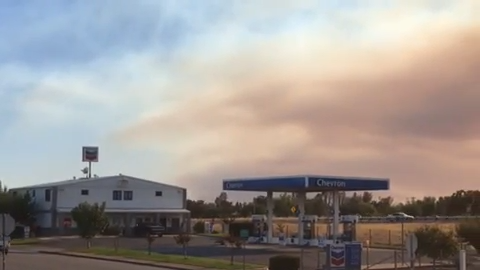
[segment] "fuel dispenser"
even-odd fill
[[[299,242],[299,244],[308,245],[317,245],[318,241],[316,234],[316,224],[318,221],[318,216],[314,215],[305,215],[301,217],[301,220],[303,224],[303,237],[302,241]]]
[[[310,215],[306,215],[302,217],[302,221],[304,225],[303,228],[303,236],[304,240],[308,240],[315,239],[316,237],[316,223],[318,220],[318,216]]]
[[[356,235],[356,226],[359,221],[359,215],[344,215],[339,217],[342,228],[342,233],[337,237],[336,241],[330,240],[326,243],[322,243],[326,256],[325,264],[322,269],[329,270],[343,269],[346,270],[358,270],[362,269],[362,243],[355,241]]]
[[[264,215],[252,215],[251,217],[251,221],[253,225],[253,231],[251,235],[248,239],[249,244],[250,243],[261,243],[266,241],[266,237],[267,229],[265,221],[266,223],[266,216]]]
[[[341,240],[344,242],[352,242],[356,241],[356,226],[359,221],[359,216],[357,215],[343,215],[341,216],[340,217],[340,222],[342,223],[343,227],[343,232],[341,236]]]

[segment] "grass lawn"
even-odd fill
[[[167,263],[185,265],[195,266],[210,269],[226,269],[230,270],[239,269],[243,269],[243,264],[237,263],[231,266],[230,261],[200,257],[189,257],[185,258],[179,255],[170,255],[155,253],[150,254],[149,256],[147,252],[133,250],[119,249],[116,252],[114,249],[100,248],[93,248],[89,249],[84,249],[75,252],[103,256],[118,257],[139,260],[162,263]],[[263,267],[259,265],[245,264],[245,269],[257,269]]]
[[[35,238],[27,238],[23,239],[12,239],[11,244],[12,245],[32,245],[40,243],[40,240]]]

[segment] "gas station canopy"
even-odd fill
[[[340,191],[370,191],[389,190],[389,178],[383,178],[350,177],[334,176],[308,175],[298,175],[296,176],[289,176],[267,177],[253,178],[227,179],[223,180],[223,190],[230,191],[260,191],[283,192],[305,192]]]

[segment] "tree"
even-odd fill
[[[415,234],[418,240],[417,255],[422,256],[426,256],[434,260],[434,261],[442,259],[450,259],[458,253],[458,244],[455,237],[454,233],[450,231],[445,231],[436,226],[425,226],[416,230]]]
[[[36,220],[35,215],[35,203],[33,199],[29,193],[21,194],[15,194],[7,190],[5,186],[0,187],[0,212],[10,214],[15,221],[24,225],[29,226],[33,226]]]
[[[383,216],[397,212],[404,212],[416,216],[448,216],[471,215],[480,215],[480,191],[476,190],[461,190],[451,193],[453,195],[436,198],[427,196],[422,199],[410,198],[407,202],[394,204],[392,197],[381,197],[373,199],[370,192],[356,193],[350,196],[342,196],[341,205],[341,214],[359,214],[363,216],[367,216],[376,215]],[[248,202],[234,202],[228,201],[227,193],[223,192],[218,195],[213,202],[207,202],[202,200],[196,201],[191,200],[187,201],[187,207],[191,212],[192,217],[197,218],[221,219],[231,216],[234,212],[240,217],[249,217],[253,214],[266,214],[266,202],[267,198],[264,196],[258,196]],[[323,193],[319,193],[305,201],[305,214],[322,216],[329,215],[331,210],[327,202],[332,199],[330,195]],[[274,203],[273,215],[277,217],[291,217],[295,215],[290,210],[296,203],[293,196],[289,193],[284,193],[273,199]]]
[[[466,220],[459,223],[456,228],[456,233],[459,238],[461,238],[462,241],[466,242],[472,246],[478,251],[476,252],[480,252],[480,220],[478,219],[474,219],[472,220]]]
[[[35,203],[29,193],[25,193],[23,196],[19,195],[12,195],[14,194],[9,195],[11,203],[10,208],[9,214],[14,218],[16,222],[29,226],[33,225],[36,221],[35,214]]]
[[[72,218],[75,222],[77,226],[78,230],[79,236],[87,240],[87,248],[90,248],[91,244],[91,239],[104,230],[108,224],[108,220],[105,214],[105,209],[106,205],[105,202],[101,204],[95,203],[91,204],[84,202],[72,209],[71,214]]]
[[[230,263],[232,266],[234,263],[234,259],[236,251],[242,248],[244,244],[241,238],[228,235],[222,239],[224,244],[229,247],[231,252]]]
[[[151,255],[152,247],[152,245],[157,238],[159,236],[148,233],[146,236],[147,243],[148,247],[148,255]]]
[[[187,234],[183,233],[180,234],[174,237],[175,242],[179,245],[182,246],[184,258],[186,259],[187,257],[187,248],[188,244],[191,240],[191,236]]]

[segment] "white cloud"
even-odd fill
[[[12,101],[18,120],[9,133],[14,134],[49,129],[66,130],[87,119],[92,130],[98,130],[97,141],[108,140],[110,135],[121,129],[176,109],[185,101],[198,104],[199,93],[213,93],[202,97],[220,102],[233,91],[242,91],[229,83],[249,77],[252,71],[257,71],[256,78],[269,77],[278,65],[311,65],[311,69],[282,74],[300,79],[307,77],[303,72],[316,72],[320,69],[329,74],[339,74],[349,67],[335,62],[339,54],[354,55],[353,47],[378,49],[384,47],[404,46],[406,40],[421,47],[427,44],[432,29],[453,28],[472,23],[476,15],[471,11],[478,2],[474,1],[448,2],[445,7],[434,12],[430,9],[418,7],[429,5],[428,1],[398,1],[390,7],[383,6],[384,1],[371,1],[373,8],[345,9],[331,10],[315,1],[226,1],[208,2],[201,5],[190,2],[166,1],[104,1],[82,5],[54,15],[49,19],[30,23],[21,36],[13,40],[9,47],[1,46],[0,51],[7,51],[53,33],[74,32],[78,44],[70,44],[74,47],[84,46],[100,53],[92,60],[80,64],[73,62],[43,69],[25,64],[0,65],[0,74],[4,79],[0,85],[0,94],[17,88],[22,90]],[[191,152],[206,153],[203,160],[188,160],[187,168],[194,170],[226,162],[214,150],[220,147],[238,152],[242,147],[229,145],[231,140],[242,141],[244,137],[223,138],[214,130],[196,135],[190,140],[177,140],[190,138],[191,127],[177,124],[171,139],[140,146],[141,140],[123,144],[110,141],[110,149],[118,148],[122,155],[129,155],[128,147],[164,149],[159,144],[171,145],[170,150],[179,154]],[[281,145],[293,148],[305,138],[295,127],[282,127],[281,133],[293,135],[294,141],[284,134],[276,141],[269,140],[278,132],[265,129],[257,143],[267,143],[268,147],[258,146],[260,157],[271,158],[278,153],[271,151]],[[180,20],[187,26],[182,41],[172,50],[162,49],[160,45],[169,41],[161,38],[167,24]],[[339,158],[347,156],[377,155],[373,152],[348,148],[335,153]],[[139,32],[147,30],[139,47],[120,46],[130,42],[128,33]],[[118,30],[121,22],[126,22],[124,31],[111,36],[101,36],[113,29]],[[321,52],[325,64],[312,63],[310,56]],[[148,174],[161,176],[172,172],[158,170],[152,165]],[[262,51],[250,65],[242,60],[257,51]],[[150,162],[166,158],[163,152],[157,156],[149,154]],[[106,39],[113,40],[118,43],[105,48]],[[350,69],[356,70],[362,63],[351,63]],[[238,160],[249,159],[240,153]],[[295,11],[306,12],[293,17]],[[71,143],[77,143],[82,134]],[[206,123],[216,119],[203,119]],[[228,68],[223,63],[232,63]],[[182,130],[187,134],[177,134]]]

